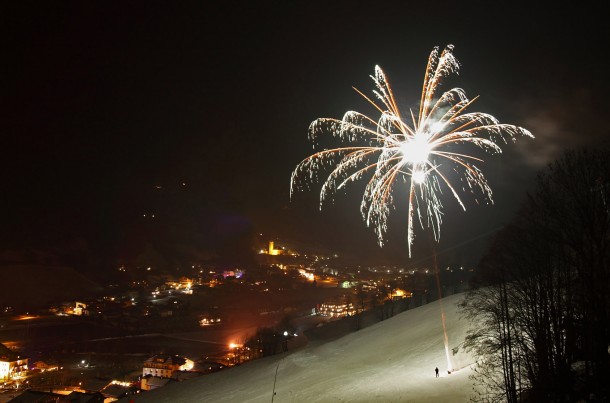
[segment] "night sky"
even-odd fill
[[[508,222],[533,184],[536,173],[568,148],[599,143],[608,136],[608,67],[605,61],[610,41],[606,18],[599,2],[580,2],[551,8],[517,2],[376,1],[367,2],[323,1],[116,2],[100,1],[6,1],[0,5],[2,55],[2,137],[1,249],[38,248],[80,248],[110,266],[123,257],[136,255],[149,244],[161,251],[167,243],[194,251],[220,250],[229,255],[253,233],[293,245],[335,251],[366,261],[419,267],[429,263],[434,249],[442,265],[474,265],[492,234]],[[454,45],[461,68],[455,85],[463,88],[471,99],[479,95],[473,110],[492,114],[502,122],[527,127],[536,137],[503,146],[504,155],[487,156],[481,166],[494,192],[495,206],[469,205],[464,213],[449,193],[444,194],[444,214],[440,244],[431,241],[427,231],[417,230],[413,258],[406,254],[406,214],[399,204],[391,218],[386,247],[379,247],[372,229],[366,228],[359,211],[361,188],[355,187],[336,197],[337,203],[318,210],[318,188],[289,197],[290,176],[297,163],[314,151],[306,135],[310,122],[319,117],[341,117],[346,110],[368,111],[369,106],[351,87],[372,95],[374,65],[383,67],[399,100],[409,107],[417,106],[428,55],[434,46]]]

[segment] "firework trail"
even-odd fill
[[[375,229],[379,245],[383,246],[389,213],[394,205],[393,194],[396,188],[408,191],[408,230],[407,234],[409,257],[414,239],[414,220],[418,220],[422,229],[432,228],[435,240],[439,241],[443,207],[440,199],[443,189],[448,189],[463,209],[467,209],[460,192],[469,192],[478,200],[493,203],[491,190],[482,172],[474,163],[483,161],[471,153],[480,150],[492,154],[502,153],[498,142],[514,141],[517,135],[533,137],[527,129],[507,124],[501,124],[494,116],[479,112],[466,112],[474,100],[469,100],[461,87],[439,93],[445,77],[458,73],[459,64],[453,53],[453,45],[447,45],[441,53],[438,47],[433,48],[428,60],[418,111],[408,110],[405,114],[400,110],[388,81],[380,67],[376,66],[373,78],[376,88],[373,100],[355,88],[379,113],[377,120],[355,111],[347,111],[342,119],[320,118],[312,122],[309,129],[309,138],[315,143],[322,135],[329,134],[347,145],[319,151],[300,162],[292,173],[290,193],[308,188],[311,183],[316,182],[326,169],[332,170],[323,182],[320,193],[320,208],[331,195],[351,182],[368,177],[360,208],[366,225]]]

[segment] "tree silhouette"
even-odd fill
[[[538,175],[535,192],[527,197],[513,221],[498,234],[481,261],[471,290],[462,304],[464,315],[478,318],[479,327],[470,331],[465,345],[481,357],[475,379],[487,388],[481,399],[513,402],[526,399],[537,401],[577,400],[590,395],[609,396],[605,380],[610,379],[610,356],[607,349],[610,344],[610,328],[608,314],[610,310],[610,212],[607,205],[610,194],[610,150],[602,149],[581,149],[568,152]]]

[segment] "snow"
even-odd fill
[[[176,402],[407,402],[467,402],[473,394],[473,386],[469,376],[473,373],[474,358],[460,347],[471,323],[460,317],[456,306],[465,294],[457,294],[402,313],[332,341],[320,342],[312,341],[303,347],[270,357],[256,360],[225,370],[144,393],[121,400],[147,403]],[[441,318],[441,304],[445,312],[450,354],[454,371],[448,374]],[[435,377],[435,366],[440,370],[440,378]]]

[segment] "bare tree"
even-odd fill
[[[590,393],[608,397],[605,381],[610,378],[609,363],[610,328],[608,323],[610,306],[609,288],[610,215],[606,203],[610,196],[610,153],[605,149],[591,150],[583,149],[567,153],[538,176],[536,191],[527,198],[513,222],[498,235],[480,263],[478,281],[461,305],[466,315],[479,318],[483,325],[470,332],[466,345],[480,355],[481,364],[475,378],[486,387],[483,400],[515,401],[529,399],[536,401],[554,401],[579,398]],[[576,372],[579,362],[585,367],[583,375]]]

